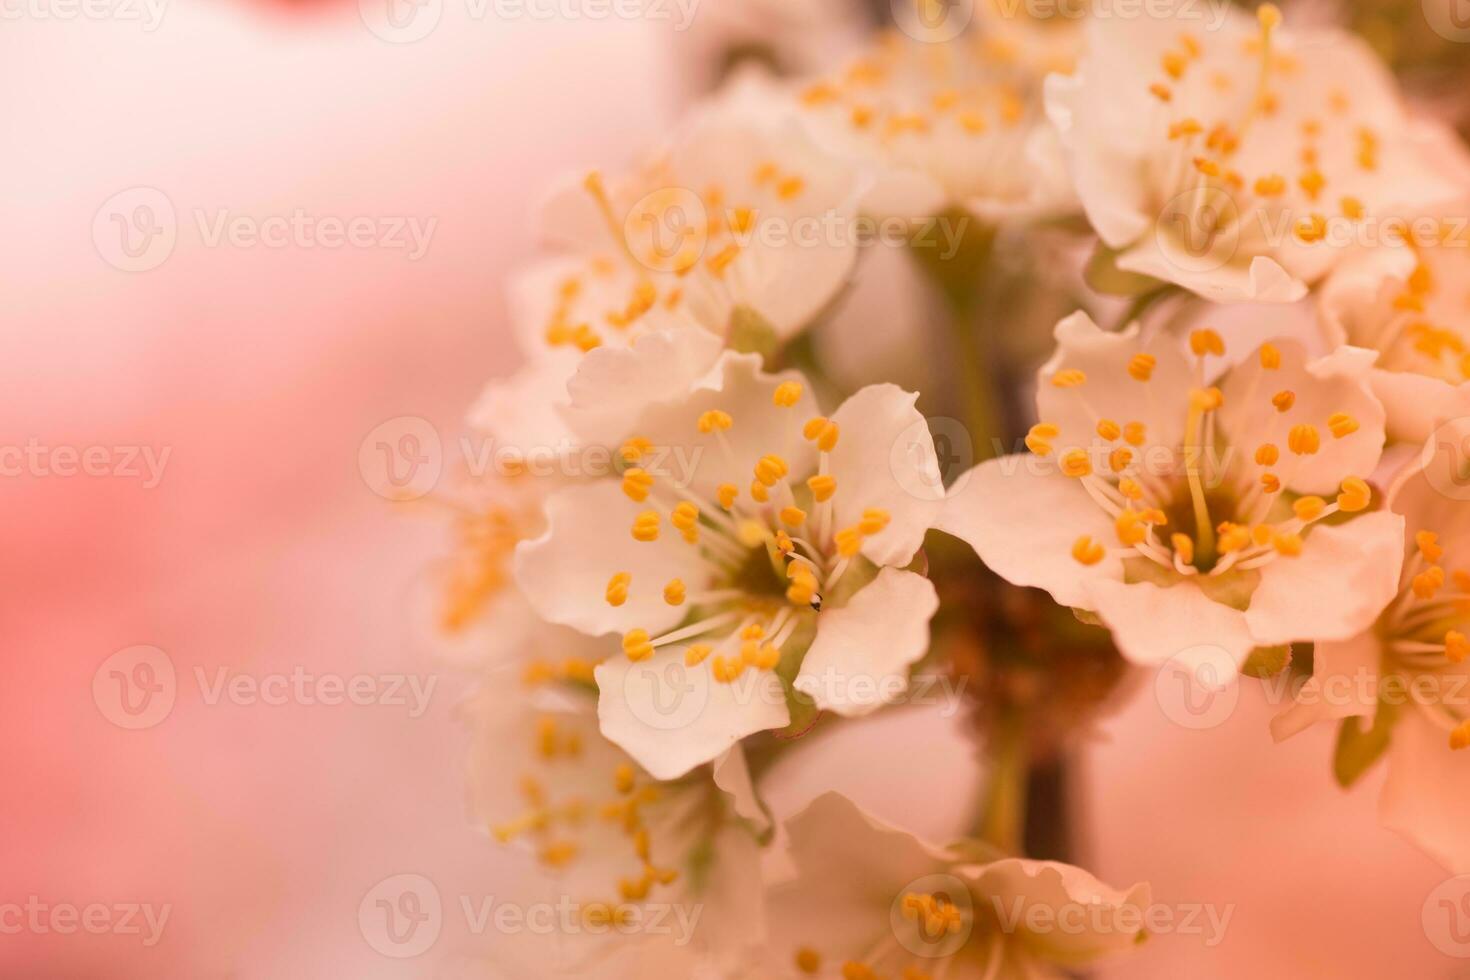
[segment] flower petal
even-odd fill
[[[548,527],[541,537],[518,544],[514,564],[515,578],[534,608],[545,619],[595,635],[641,628],[654,633],[670,628],[684,617],[686,609],[666,604],[662,589],[670,579],[681,578],[692,593],[705,586],[711,570],[696,548],[686,543],[665,523],[656,542],[634,540],[630,531],[635,517],[648,507],[629,500],[613,480],[562,489],[546,501]],[[632,575],[626,602],[613,607],[605,597],[610,578],[621,571]]]
[[[571,427],[587,442],[614,444],[625,438],[643,410],[650,404],[683,396],[708,372],[722,349],[722,339],[697,326],[686,323],[644,334],[628,347],[599,347],[585,354],[566,386],[571,406],[562,412]]]
[[[1151,904],[1151,888],[1142,882],[1124,891],[1112,888],[1081,868],[1058,862],[1008,858],[981,867],[975,879],[977,894],[988,896],[1004,932],[1024,934],[1024,945],[1056,965],[1079,966],[1106,955],[1128,950],[1136,944],[1145,923],[1143,914]],[[1033,931],[1025,927],[1029,917],[1056,927]],[[1034,911],[1039,906],[1050,911],[1044,914]]]
[[[1279,556],[1260,569],[1260,580],[1244,616],[1257,645],[1268,646],[1297,641],[1346,640],[1370,626],[1398,591],[1404,539],[1404,517],[1384,511],[1362,514],[1340,525],[1317,525],[1307,532],[1302,554],[1293,558]]]
[[[886,566],[842,608],[824,611],[819,615],[816,635],[792,686],[814,698],[819,708],[847,717],[859,716],[898,699],[908,687],[908,668],[922,657],[929,647],[929,622],[940,605],[934,585],[925,576]]]
[[[883,508],[891,519],[882,531],[863,540],[862,553],[878,565],[905,565],[912,559],[938,514],[944,495],[943,482],[931,436],[924,417],[915,407],[918,395],[889,384],[867,385],[844,402],[831,417],[840,430],[838,444],[829,455],[829,473],[836,478],[838,490],[832,501],[838,529],[857,523],[868,508]]]
[[[1195,660],[1195,654],[1216,661],[1215,652],[1222,651],[1239,666],[1257,644],[1248,629],[1244,613],[1209,599],[1198,586],[1186,580],[1166,589],[1149,582],[1131,583],[1094,579],[1087,584],[1093,607],[1109,628],[1121,653],[1132,662],[1145,665],[1158,665],[1175,658],[1187,666]]]
[[[1379,817],[1385,826],[1403,835],[1455,874],[1470,873],[1470,837],[1465,830],[1465,814],[1470,811],[1470,752],[1451,750],[1446,732],[1432,723],[1422,712],[1410,710],[1395,725],[1388,754],[1389,775],[1379,802]]]
[[[614,656],[597,667],[595,673],[599,691],[598,714],[602,735],[626,751],[652,775],[661,780],[677,779],[698,765],[715,760],[750,733],[787,726],[791,720],[780,678],[772,671],[745,670],[734,683],[717,683],[707,665],[685,667],[683,646],[664,647],[647,660],[636,663],[623,656]]]
[[[1080,483],[1059,473],[1047,462],[1027,453],[986,461],[960,477],[943,507],[935,527],[967,542],[990,569],[1013,584],[1044,589],[1061,605],[1092,609],[1087,583],[1096,579],[1122,580],[1123,562],[1111,553],[1092,566],[1081,565],[1071,554],[1078,537],[1089,536],[1106,547],[1114,541],[1113,522],[1089,496]]]
[[[1312,677],[1303,682],[1293,701],[1272,719],[1270,727],[1273,738],[1280,742],[1320,721],[1335,720],[1350,716],[1370,716],[1376,708],[1377,679],[1383,651],[1381,642],[1372,632],[1365,632],[1346,640],[1320,643],[1315,646]],[[1358,691],[1366,692],[1364,697],[1355,696]]]

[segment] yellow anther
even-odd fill
[[[1185,32],[1180,35],[1179,42],[1184,49],[1187,55],[1191,58],[1198,58],[1202,53],[1203,49],[1199,40],[1191,33]]]
[[[1121,544],[1130,547],[1143,543],[1148,535],[1148,530],[1144,525],[1139,512],[1132,510],[1124,510],[1115,521],[1115,531]]]
[[[696,667],[705,660],[713,650],[712,646],[700,643],[692,645],[686,649],[684,661],[687,667]]]
[[[1274,493],[1279,492],[1282,486],[1280,479],[1275,474],[1269,473],[1263,473],[1260,478],[1260,482],[1263,488],[1266,493]]]
[[[1432,599],[1437,592],[1444,584],[1446,578],[1444,570],[1437,566],[1433,566],[1416,575],[1411,579],[1411,588],[1415,595],[1422,599]]]
[[[1223,395],[1220,389],[1216,387],[1205,389],[1192,389],[1189,394],[1189,398],[1191,407],[1202,412],[1212,411],[1220,407],[1223,402]]]
[[[681,531],[687,531],[697,526],[699,511],[696,505],[689,501],[682,501],[676,505],[671,513],[670,522]]]
[[[756,480],[765,487],[773,486],[788,474],[788,466],[780,456],[769,454],[759,458],[754,468],[754,475]]]
[[[786,381],[777,386],[773,394],[773,403],[778,407],[788,408],[796,405],[800,400],[803,390],[801,383],[794,381]]]
[[[1365,215],[1365,209],[1363,203],[1358,198],[1350,196],[1345,196],[1341,198],[1340,205],[1343,215],[1350,220],[1359,220]]]
[[[1123,437],[1126,442],[1136,447],[1143,445],[1146,439],[1146,425],[1141,422],[1135,421],[1124,424]]]
[[[1271,402],[1278,412],[1284,413],[1292,408],[1295,402],[1295,393],[1290,390],[1283,390],[1272,396]]]
[[[1283,17],[1280,8],[1273,3],[1264,3],[1257,10],[1258,20],[1263,32],[1268,33],[1280,25]]]
[[[827,418],[818,416],[809,420],[803,427],[803,434],[805,438],[816,443],[819,450],[823,452],[830,452],[835,448],[839,435],[839,429],[836,423]]]
[[[631,574],[627,572],[618,572],[611,577],[607,586],[605,596],[609,605],[616,607],[621,606],[626,602],[631,581]]]
[[[1327,425],[1334,438],[1340,439],[1357,431],[1360,425],[1355,418],[1345,413],[1335,413],[1327,420]]]
[[[834,536],[834,542],[841,557],[848,558],[854,557],[860,550],[862,543],[862,534],[859,526],[852,526],[839,530]]]
[[[727,413],[717,408],[703,412],[698,418],[697,427],[700,433],[707,434],[717,431],[729,430],[733,424],[733,418]]]
[[[1462,632],[1451,630],[1446,632],[1444,639],[1446,656],[1449,661],[1456,664],[1464,662],[1470,654],[1470,639]]]
[[[1323,215],[1314,213],[1302,218],[1295,227],[1296,236],[1305,244],[1313,244],[1325,238],[1327,233],[1326,219]]]
[[[823,474],[811,477],[807,481],[807,485],[811,492],[815,501],[819,503],[829,500],[836,492],[837,482],[834,476]]]
[[[676,578],[669,581],[664,587],[663,596],[666,603],[672,606],[682,605],[686,601],[687,593],[685,585],[681,579]]]
[[[1175,554],[1184,565],[1193,565],[1195,551],[1193,539],[1182,533],[1173,533],[1170,538],[1171,545]]]
[[[622,648],[629,660],[636,662],[648,659],[653,655],[654,647],[647,631],[642,629],[632,629],[622,637]]]
[[[848,960],[843,963],[841,969],[842,980],[879,980],[878,975],[868,966],[860,962]]]
[[[1132,460],[1132,450],[1120,447],[1109,453],[1109,466],[1112,472],[1119,473],[1127,469]]]
[[[1324,499],[1318,496],[1305,496],[1296,500],[1293,504],[1293,510],[1297,518],[1303,521],[1310,522],[1320,516],[1326,508],[1326,503]]]
[[[1188,63],[1187,56],[1172,51],[1164,53],[1161,59],[1161,68],[1174,80],[1180,79],[1183,75]]]
[[[765,630],[759,623],[751,623],[744,627],[740,632],[740,636],[742,640],[761,640],[765,635]]]
[[[635,787],[636,781],[636,774],[632,765],[628,763],[620,763],[614,771],[614,783],[617,790],[620,794],[626,795],[631,793]]]
[[[1360,478],[1354,477],[1349,477],[1341,483],[1341,491],[1336,500],[1340,510],[1346,513],[1356,512],[1366,509],[1371,501],[1371,490],[1368,484]]]
[[[1203,156],[1193,158],[1193,165],[1198,172],[1205,176],[1214,177],[1218,177],[1221,173],[1221,169],[1217,163]]]
[[[737,679],[743,671],[745,666],[744,661],[738,657],[727,658],[723,656],[717,655],[711,660],[711,672],[716,681],[722,683],[731,683]]]
[[[798,197],[806,186],[804,179],[798,176],[787,176],[779,181],[777,188],[777,193],[780,198],[787,200]]]
[[[733,508],[735,501],[738,496],[738,488],[732,484],[720,484],[716,491],[716,498],[721,507],[727,511]]]
[[[1089,536],[1084,535],[1078,538],[1074,543],[1071,550],[1072,557],[1081,564],[1088,565],[1094,565],[1101,561],[1105,555],[1105,550],[1102,545]]]
[[[1143,499],[1143,487],[1135,480],[1126,478],[1119,481],[1118,488],[1119,492],[1126,498],[1130,500],[1137,501]]]
[[[1087,379],[1085,372],[1079,369],[1064,369],[1053,374],[1051,378],[1051,385],[1060,388],[1070,388],[1079,387],[1085,384]]]
[[[1102,419],[1097,424],[1096,431],[1099,436],[1105,440],[1112,441],[1119,438],[1122,430],[1120,424],[1108,419]]]
[[[1080,478],[1090,475],[1093,471],[1091,461],[1087,453],[1080,449],[1074,449],[1064,454],[1060,461],[1061,472],[1069,477]]]
[[[749,491],[752,498],[756,503],[767,503],[770,499],[767,487],[758,480],[753,480],[750,486]]]
[[[1291,533],[1289,534],[1278,534],[1273,538],[1272,545],[1279,554],[1288,557],[1295,557],[1300,555],[1303,547],[1303,540],[1299,534]]]
[[[1316,200],[1326,183],[1326,179],[1320,171],[1312,169],[1303,173],[1297,182],[1310,200]]]
[[[1156,357],[1146,353],[1137,353],[1131,358],[1127,369],[1130,376],[1137,381],[1144,382],[1150,380],[1153,371],[1157,363]]]
[[[782,555],[789,555],[794,549],[794,544],[788,533],[784,530],[778,530],[775,535],[775,547]]]
[[[1251,535],[1247,528],[1227,522],[1221,525],[1217,540],[1217,547],[1221,554],[1226,554],[1243,549],[1251,543]]]
[[[1452,750],[1460,750],[1470,747],[1470,721],[1466,721],[1454,728],[1449,735],[1449,745]]]
[[[1253,185],[1254,192],[1259,196],[1266,197],[1278,196],[1284,193],[1286,189],[1286,181],[1282,176],[1274,174],[1258,178]]]
[[[887,527],[891,520],[891,516],[888,511],[880,508],[868,508],[863,511],[858,527],[862,534],[871,536],[879,533]]]
[[[1172,93],[1166,86],[1161,83],[1155,82],[1148,85],[1148,91],[1156,98],[1163,102],[1167,103],[1171,101],[1172,97]]]
[[[1223,356],[1225,351],[1223,339],[1217,331],[1209,328],[1192,331],[1189,338],[1190,348],[1195,355],[1200,356],[1210,355]]]
[[[621,459],[626,463],[633,463],[638,461],[642,456],[653,448],[651,443],[648,439],[641,437],[632,437],[623,442],[619,451]]]
[[[538,853],[539,860],[548,867],[561,868],[572,862],[578,854],[578,847],[576,843],[567,841],[549,843],[543,846]]]
[[[1407,285],[1413,293],[1422,295],[1432,292],[1433,280],[1432,274],[1428,266],[1419,263],[1408,278]]]
[[[635,539],[641,542],[651,542],[657,540],[659,532],[660,517],[656,511],[648,510],[640,513],[635,519],[632,526],[632,534]]]
[[[1041,422],[1032,426],[1025,438],[1025,444],[1030,451],[1039,456],[1047,456],[1052,450],[1051,440],[1057,437],[1059,430],[1058,426],[1050,423]]]
[[[1254,461],[1258,464],[1264,466],[1273,466],[1278,462],[1280,453],[1276,445],[1269,443],[1265,443],[1257,448],[1254,457]]]
[[[641,502],[646,500],[654,482],[652,475],[640,468],[635,467],[629,469],[624,473],[622,481],[622,489],[625,495],[636,502]]]
[[[1194,136],[1203,131],[1202,125],[1195,118],[1186,118],[1170,125],[1168,132],[1169,140]]]
[[[802,526],[806,519],[806,512],[800,508],[793,506],[788,506],[781,509],[779,516],[782,523],[794,528]]]
[[[1415,533],[1414,539],[1419,552],[1428,563],[1437,564],[1444,554],[1444,548],[1438,544],[1438,533],[1426,530],[1421,530]]]
[[[1261,346],[1259,350],[1259,359],[1261,367],[1267,370],[1276,370],[1280,368],[1282,357],[1280,350],[1269,342]]]
[[[1271,527],[1267,525],[1258,525],[1251,529],[1252,541],[1259,546],[1264,546],[1270,544],[1275,533]]]
[[[817,974],[820,970],[822,961],[819,953],[809,947],[804,947],[797,950],[795,957],[795,964],[800,971],[807,974]]]
[[[1309,424],[1299,424],[1294,426],[1289,430],[1287,442],[1288,449],[1296,455],[1313,455],[1320,449],[1320,437],[1317,428]]]

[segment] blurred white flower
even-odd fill
[[[1390,214],[1449,201],[1462,192],[1447,173],[1441,129],[1416,125],[1406,114],[1391,76],[1363,41],[1334,29],[1286,31],[1276,6],[1264,4],[1254,19],[1223,5],[1178,4],[1170,17],[1094,18],[1087,22],[1087,51],[1074,75],[1047,79],[1046,104],[1065,149],[1073,181],[1091,223],[1121,268],[1177,284],[1215,301],[1293,301]]]
[[[719,755],[745,735],[790,724],[785,683],[809,694],[817,707],[845,715],[865,713],[902,695],[909,666],[924,654],[937,597],[928,579],[907,569],[940,507],[941,481],[924,417],[914,409],[915,396],[890,385],[869,386],[848,399],[830,418],[819,414],[804,379],[796,373],[765,374],[757,356],[726,353],[688,397],[648,409],[623,449],[623,478],[596,482],[558,492],[549,501],[546,534],[517,548],[516,578],[541,616],[593,635],[621,632],[626,656],[607,661],[597,671],[603,732],[659,778],[672,778]],[[670,703],[688,705],[688,717],[665,724],[659,721]]]
[[[1463,822],[1470,795],[1470,745],[1470,529],[1470,503],[1462,492],[1470,423],[1463,416],[1433,438],[1390,486],[1386,505],[1406,523],[1402,543],[1405,560],[1396,595],[1378,620],[1354,636],[1316,644],[1312,677],[1296,693],[1295,702],[1272,721],[1272,733],[1281,740],[1319,721],[1344,719],[1349,729],[1339,740],[1338,776],[1346,783],[1381,756],[1387,756],[1388,776],[1380,802],[1381,819],[1458,874],[1470,873],[1470,835]],[[1366,732],[1356,719],[1373,719]]]
[[[1295,340],[1260,346],[1254,357],[1207,387],[1206,361],[1225,356],[1224,340],[1210,329],[1190,334],[1191,358],[1167,335],[1142,344],[1137,325],[1120,334],[1105,333],[1080,312],[1057,324],[1058,351],[1038,373],[1038,418],[1025,441],[1030,452],[987,461],[959,481],[937,526],[967,541],[993,570],[1015,584],[1043,588],[1064,605],[1096,613],[1127,658],[1150,665],[1208,647],[1223,650],[1239,665],[1254,647],[1352,636],[1375,618],[1397,588],[1402,518],[1382,512],[1329,520],[1368,509],[1372,492],[1360,475],[1372,473],[1382,450],[1384,412],[1366,384],[1373,353],[1346,347],[1310,363]]]
[[[844,797],[828,792],[787,823],[791,853],[799,874],[795,881],[772,890],[769,902],[772,953],[782,976],[840,977],[844,980],[955,978],[1060,978],[1103,957],[1132,949],[1144,936],[1143,914],[1151,899],[1147,884],[1118,892],[1074,866],[938,847],[869,817]]]

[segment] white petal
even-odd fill
[[[514,564],[516,580],[538,613],[545,619],[595,635],[641,628],[655,634],[680,622],[687,609],[668,605],[663,598],[663,586],[673,578],[682,579],[691,594],[707,586],[712,572],[695,547],[684,542],[663,517],[659,538],[652,542],[635,541],[630,532],[634,518],[649,506],[628,500],[616,481],[608,480],[561,490],[546,501],[547,529],[541,537],[518,544]],[[616,608],[606,601],[606,589],[613,574],[627,572],[633,577],[626,602]]]
[[[1361,514],[1341,525],[1317,525],[1307,532],[1302,553],[1294,558],[1280,556],[1260,569],[1261,581],[1251,597],[1245,619],[1258,645],[1267,646],[1296,641],[1346,640],[1370,626],[1397,593],[1404,545],[1404,517],[1384,511]]]
[[[586,353],[566,386],[571,406],[562,414],[583,439],[593,443],[615,444],[625,438],[643,410],[651,404],[683,396],[706,374],[720,354],[722,339],[691,323],[646,333],[628,347],[603,346]]]
[[[836,478],[838,490],[832,501],[837,529],[857,523],[866,509],[881,508],[892,518],[884,531],[863,540],[862,553],[878,565],[906,565],[922,545],[924,536],[938,515],[944,494],[943,482],[930,433],[923,415],[914,408],[918,396],[889,384],[867,386],[846,400],[831,417],[839,427],[839,441],[829,458],[829,473]]]
[[[660,649],[650,659],[634,663],[624,656],[614,656],[597,667],[595,674],[599,689],[598,714],[603,735],[639,762],[650,774],[661,780],[675,779],[699,765],[714,760],[746,736],[764,730],[784,727],[790,720],[784,691],[776,674],[747,668],[734,683],[715,682],[707,662],[692,668],[684,666],[684,646],[677,644]]]
[[[1410,372],[1392,371],[1376,368],[1370,374],[1370,385],[1376,397],[1382,402],[1386,415],[1386,428],[1389,439],[1417,442],[1425,441],[1437,427],[1452,419],[1465,417],[1470,411],[1470,381],[1455,385],[1433,377]]]
[[[1136,884],[1126,891],[1112,888],[1081,868],[1058,862],[1008,858],[981,867],[975,879],[977,893],[991,898],[993,912],[1002,917],[1002,928],[1010,926],[1024,935],[1015,939],[1056,965],[1080,966],[1105,955],[1130,950],[1138,942],[1138,933],[1145,925],[1142,914],[1151,903],[1151,890],[1147,884]],[[1039,922],[1056,923],[1056,927],[1034,932],[1025,928],[1028,913]],[[1038,906],[1051,910],[1045,914],[1030,910]]]
[[[908,668],[922,657],[929,646],[929,622],[938,608],[938,597],[933,584],[923,576],[887,566],[842,608],[823,611],[819,616],[816,635],[793,686],[812,697],[820,708],[847,717],[859,716],[898,699],[908,688]]]
[[[1110,445],[1095,433],[1098,419],[1108,419],[1120,425],[1136,420],[1146,423],[1148,446],[1162,445],[1172,450],[1181,440],[1192,373],[1179,343],[1164,332],[1141,344],[1137,323],[1118,333],[1101,330],[1086,313],[1078,312],[1061,320],[1054,329],[1058,349],[1038,373],[1037,405],[1039,419],[1059,426],[1060,434],[1054,442],[1058,454],[1073,448],[1094,448],[1105,457]],[[1158,361],[1148,382],[1136,381],[1128,372],[1129,363],[1137,353],[1147,353]],[[1065,369],[1083,370],[1087,380],[1080,387],[1058,388],[1050,382],[1054,375]]]
[[[738,743],[713,761],[713,780],[730,798],[731,806],[736,814],[751,823],[758,833],[764,833],[770,826],[770,818],[762,806],[753,783],[743,749]]]
[[[1363,478],[1371,474],[1380,457],[1384,441],[1385,411],[1368,386],[1374,352],[1343,346],[1327,356],[1311,362],[1300,344],[1284,340],[1275,343],[1281,354],[1280,368],[1267,371],[1255,357],[1231,372],[1222,386],[1224,403],[1218,413],[1219,426],[1240,457],[1236,463],[1249,466],[1256,447],[1266,442],[1277,446],[1281,458],[1275,470],[1285,486],[1299,492],[1335,496],[1343,480],[1352,475]],[[1301,423],[1317,428],[1320,449],[1312,455],[1297,456],[1288,449],[1289,430]],[[1329,417],[1344,412],[1358,422],[1358,430],[1342,438],[1334,437],[1327,425]],[[1270,400],[1280,391],[1291,391],[1295,398],[1289,411],[1279,412]]]
[[[1087,584],[1094,608],[1112,632],[1120,652],[1132,662],[1145,665],[1157,665],[1176,657],[1183,663],[1196,655],[1215,661],[1220,650],[1237,665],[1242,664],[1256,643],[1248,630],[1244,613],[1209,599],[1200,588],[1187,580],[1165,589],[1148,582],[1128,584],[1096,579]]]
[[[492,437],[495,450],[514,450],[526,457],[546,458],[569,452],[580,444],[560,413],[565,401],[565,385],[570,368],[563,360],[531,362],[509,377],[488,382],[467,415],[467,425]]]
[[[1279,741],[1292,736],[1320,721],[1335,720],[1354,715],[1365,716],[1372,715],[1376,706],[1377,679],[1383,654],[1382,643],[1374,633],[1368,631],[1343,641],[1326,642],[1315,644],[1312,677],[1305,681],[1291,703],[1272,719],[1270,726],[1273,737]],[[1358,696],[1358,692],[1366,692],[1366,696]]]
[[[1455,874],[1470,873],[1470,835],[1466,832],[1465,815],[1470,812],[1470,751],[1449,749],[1448,732],[1436,726],[1419,711],[1408,709],[1394,727],[1388,755],[1389,774],[1379,804],[1380,818],[1384,825],[1402,834]]]
[[[1088,536],[1108,547],[1116,539],[1112,521],[1076,480],[1058,474],[1050,464],[1026,453],[986,461],[960,477],[952,494],[946,501],[935,527],[966,541],[990,569],[1015,585],[1043,588],[1061,605],[1091,609],[1087,583],[1096,579],[1122,580],[1123,561],[1112,553],[1095,565],[1085,566],[1072,557],[1072,548],[1079,537]]]

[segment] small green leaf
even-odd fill
[[[1116,263],[1118,253],[1099,242],[1084,270],[1084,279],[1089,286],[1098,292],[1108,295],[1127,297],[1137,297],[1156,291],[1163,285],[1160,281],[1145,275],[1120,269]]]
[[[1385,752],[1391,742],[1391,730],[1396,712],[1395,708],[1380,701],[1371,726],[1364,731],[1361,718],[1354,716],[1343,719],[1339,731],[1333,762],[1334,775],[1343,788],[1351,787]]]
[[[734,308],[731,314],[727,343],[730,348],[740,353],[757,353],[768,360],[777,350],[779,342],[776,332],[767,320],[757,311],[747,306],[741,305]]]

